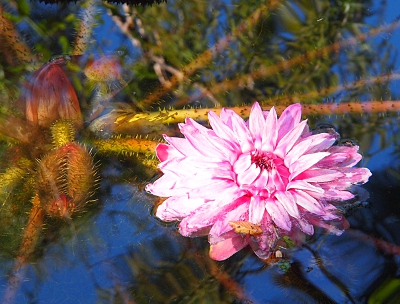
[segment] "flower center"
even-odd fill
[[[249,190],[254,195],[269,197],[273,196],[276,191],[285,191],[290,173],[288,169],[284,164],[284,161],[273,153],[255,150],[251,152],[245,153],[239,156],[233,167],[236,174],[236,182],[240,188]]]
[[[256,151],[257,152],[252,153],[251,156],[251,162],[255,164],[256,166],[262,170],[266,170],[270,172],[274,169],[276,169],[276,167],[274,161],[277,157],[276,155],[270,152],[265,153]]]

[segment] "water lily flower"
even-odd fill
[[[169,144],[159,144],[156,149],[157,156],[161,162],[158,167],[164,174],[161,178],[146,186],[146,190],[155,195],[168,198],[157,208],[156,216],[165,221],[180,220],[179,231],[182,235],[190,237],[208,235],[211,246],[210,257],[216,260],[224,260],[249,244],[260,258],[268,258],[273,251],[278,240],[284,235],[297,239],[299,234],[314,235],[314,225],[325,228],[339,236],[345,227],[340,226],[341,215],[335,206],[354,197],[350,190],[352,185],[366,183],[371,173],[367,168],[353,168],[362,158],[356,145],[334,145],[338,137],[336,132],[320,132],[316,134],[310,131],[306,120],[301,121],[301,104],[294,104],[286,108],[278,120],[274,107],[269,111],[263,111],[257,102],[252,107],[249,119],[245,121],[232,110],[222,108],[220,117],[213,112],[209,112],[209,121],[212,129],[208,129],[189,118],[178,127],[185,138],[163,136]]]

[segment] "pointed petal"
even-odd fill
[[[303,219],[299,219],[298,222],[302,231],[307,234],[309,235],[313,235],[314,233],[314,229],[313,225],[312,225],[305,220]]]
[[[297,190],[291,192],[295,200],[296,204],[300,206],[311,213],[319,215],[323,215],[326,213],[325,212],[320,203],[320,202],[313,197],[307,193],[301,190]]]
[[[278,141],[283,138],[283,136],[289,132],[291,130],[300,122],[301,118],[301,109],[302,111],[301,105],[298,103],[289,106],[285,109],[279,118],[278,123]]]
[[[304,171],[310,168],[317,163],[322,159],[330,155],[330,153],[326,152],[317,152],[317,153],[302,155],[290,168],[291,174],[289,178],[289,180],[291,180]]]
[[[166,135],[164,135],[164,139],[175,148],[183,155],[199,156],[202,157],[204,156],[200,151],[194,148],[186,138],[170,137]]]
[[[261,148],[262,140],[262,133],[264,129],[265,121],[262,110],[260,106],[257,102],[255,102],[251,110],[248,123],[249,123],[249,129],[252,135],[253,140],[255,149],[259,149]]]
[[[311,191],[318,193],[324,193],[324,190],[320,187],[318,187],[304,181],[298,180],[294,181],[289,182],[286,188],[288,190],[292,189],[296,190],[297,189]]]
[[[281,158],[283,159],[287,156],[286,155],[292,148],[296,143],[296,142],[302,134],[307,123],[307,119],[298,124],[294,128],[284,135],[282,139],[280,139],[275,150],[275,154]]]
[[[218,136],[221,138],[226,140],[231,143],[231,145],[239,150],[240,146],[233,132],[229,127],[225,125],[221,118],[213,112],[211,110],[209,113],[209,122],[211,126],[216,134]]]
[[[230,116],[230,122],[232,126],[232,131],[233,131],[236,138],[241,147],[241,149],[243,153],[251,151],[255,150],[254,149],[253,139],[251,134],[244,120],[239,116],[235,113],[233,113],[235,114]]]
[[[291,228],[291,222],[288,213],[280,203],[274,200],[270,199],[269,199],[265,201],[265,207],[267,211],[277,226],[281,228],[282,229],[289,231]]]
[[[288,213],[288,214],[297,219],[300,217],[299,211],[296,204],[294,199],[290,192],[287,191],[285,192],[276,191],[275,196],[279,203],[283,204],[282,205]]]
[[[299,142],[289,151],[284,160],[285,165],[289,168],[292,164],[298,160],[301,156],[305,154],[309,154],[323,151],[327,149],[335,142],[336,138],[330,134],[325,133],[321,133],[316,135],[312,135]]]
[[[265,152],[270,152],[274,151],[277,142],[278,134],[277,119],[277,115],[274,107],[272,107],[267,116],[264,129],[263,131],[262,146],[262,150]]]
[[[339,172],[341,171],[336,170],[317,168],[312,168],[310,169],[305,171],[299,174],[296,178],[298,180],[302,180],[308,182],[313,182],[318,183],[334,181],[344,177],[345,175],[346,174]]]
[[[358,153],[358,146],[354,146],[350,147],[346,146],[333,146],[326,150],[332,154],[324,160],[320,165],[321,166],[334,167],[332,166],[348,167],[352,167],[356,165],[362,158],[361,154]]]
[[[175,147],[166,144],[160,143],[162,144],[158,144],[156,148],[156,154],[158,158],[161,162],[163,162],[168,159],[176,158],[180,158],[184,156],[183,154],[178,151]]]
[[[249,169],[252,164],[251,161],[251,154],[249,153],[244,153],[240,155],[236,161],[233,166],[233,169],[236,174],[240,174],[244,172]]]
[[[226,159],[234,155],[234,158],[236,158],[236,154],[232,146],[226,141],[218,137],[214,134],[210,132],[206,134],[193,125],[193,121],[187,118],[187,123],[183,125],[182,123],[180,126],[181,132],[195,149],[205,156],[209,158]]]
[[[259,196],[252,196],[250,201],[249,210],[249,222],[256,224],[260,223],[263,217],[265,209],[265,203],[263,199]]]

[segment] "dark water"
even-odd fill
[[[131,7],[96,1],[48,5],[33,1],[8,1],[1,3],[0,62],[0,145],[1,167],[0,238],[1,288],[4,302],[27,303],[392,303],[400,302],[399,264],[400,194],[398,49],[400,40],[397,19],[399,13],[397,1],[272,1],[261,4],[257,1],[199,1],[174,1],[150,7]],[[374,174],[363,188],[369,191],[368,203],[345,211],[351,226],[340,238],[319,229],[303,246],[283,251],[284,259],[264,262],[246,248],[223,262],[212,261],[208,255],[209,245],[206,238],[185,238],[178,233],[175,223],[162,223],[152,214],[156,198],[144,192],[144,186],[157,177],[155,157],[125,145],[124,140],[138,136],[156,141],[163,133],[176,134],[179,117],[164,124],[158,120],[133,121],[136,113],[147,115],[160,109],[191,107],[186,114],[198,119],[195,108],[230,107],[238,109],[257,100],[266,108],[294,103],[312,104],[313,108],[304,107],[303,115],[313,127],[320,123],[329,123],[345,138],[358,142],[363,158],[360,166],[368,167]],[[81,161],[67,169],[79,168],[88,178],[89,187],[76,177],[61,185],[85,197],[75,213],[70,208],[62,218],[43,213],[43,203],[50,194],[56,195],[61,207],[64,198],[54,185],[39,177],[40,164],[49,163],[47,170],[59,175],[55,159],[62,158],[63,152],[52,148],[53,137],[59,138],[61,134],[49,130],[50,124],[72,109],[49,112],[49,126],[39,118],[39,127],[26,122],[28,115],[24,103],[42,98],[58,103],[63,100],[78,101],[82,116],[71,139],[92,149],[95,175],[86,161]],[[42,201],[38,208],[34,209],[35,193]],[[349,106],[329,108],[332,102]],[[32,216],[39,222],[33,226]]]

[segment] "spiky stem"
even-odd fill
[[[69,142],[70,142],[74,141],[75,137],[75,129],[73,121],[65,120],[59,120],[54,123],[50,128],[54,146],[59,147],[63,146]]]
[[[31,210],[27,225],[25,229],[20,247],[8,280],[3,298],[2,303],[9,304],[14,303],[15,298],[19,288],[25,276],[28,264],[37,242],[42,229],[44,218],[44,214],[43,210],[40,206],[40,204],[38,196],[35,196],[33,200],[33,206]]]
[[[98,149],[98,152],[103,152],[127,155],[133,155],[138,153],[143,154],[154,154],[155,148],[159,142],[146,139],[134,138],[110,138],[112,139],[101,140],[97,140],[93,141],[93,145]]]
[[[198,121],[208,121],[208,111],[213,111],[219,115],[221,109],[215,108],[206,108],[198,109],[190,108],[192,109],[172,110],[162,110],[158,112],[131,114],[123,114],[115,119],[114,124],[117,126],[116,131],[122,132],[124,129],[137,130],[145,129],[154,130],[156,125],[163,124],[174,124],[182,122],[188,117]],[[392,101],[379,101],[357,102],[338,103],[316,104],[302,104],[302,112],[304,116],[313,115],[329,115],[336,114],[340,115],[347,114],[367,114],[392,112],[393,113],[400,112],[400,100]],[[248,118],[252,106],[243,106],[230,108],[244,118]],[[143,144],[142,140],[133,140],[133,152],[144,153],[140,151],[139,141]],[[286,107],[286,105],[274,105],[277,112],[279,115]],[[263,106],[263,110],[269,110],[272,106]],[[119,149],[116,147],[109,147],[112,149]],[[98,143],[104,145],[100,140]],[[110,144],[114,142],[110,141]],[[150,145],[154,146],[154,143]]]

